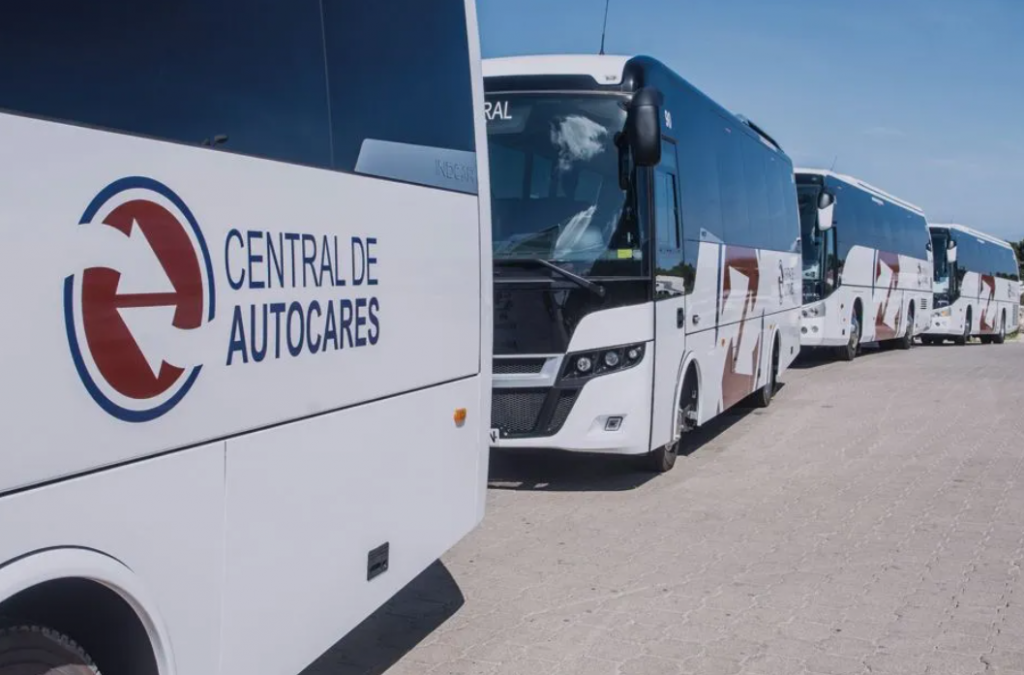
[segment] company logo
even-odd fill
[[[200,343],[196,339],[201,329],[215,317],[215,298],[211,258],[199,225],[183,200],[165,185],[146,177],[127,177],[114,182],[102,190],[85,209],[78,226],[80,241],[77,253],[87,262],[64,281],[64,311],[67,335],[74,364],[87,391],[106,412],[123,421],[144,422],[158,418],[174,408],[189,391],[202,370]]]

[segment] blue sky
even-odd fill
[[[606,53],[646,54],[662,60],[725,107],[747,115],[778,140],[797,165],[827,167],[838,156],[836,170],[856,176],[922,207],[932,222],[955,220],[1008,239],[1024,239],[1024,0],[611,0]],[[605,0],[477,0],[484,57],[537,53],[597,53]]]

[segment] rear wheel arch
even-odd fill
[[[71,640],[93,659],[103,675],[173,675],[175,670],[165,629],[151,597],[131,570],[115,559],[93,550],[77,548],[60,548],[46,550],[23,556],[0,566],[0,619],[6,627],[37,627],[57,632]]]
[[[678,430],[676,426],[678,417],[677,412],[682,407],[683,396],[688,384],[688,377],[698,392],[696,404],[697,408],[696,413],[698,420],[701,414],[701,393],[703,384],[700,364],[695,354],[691,352],[684,357],[679,372],[675,396],[672,411],[672,418],[673,422],[672,437],[674,438]]]

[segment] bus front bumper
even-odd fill
[[[962,329],[954,325],[953,317],[949,316],[943,316],[936,312],[932,317],[931,322],[928,329],[919,335],[926,337],[935,337],[952,335],[957,336],[962,333]]]
[[[503,449],[547,449],[586,453],[636,455],[649,453],[654,352],[649,346],[643,360],[635,366],[621,371],[595,377],[577,389],[561,386],[538,388],[503,388],[499,382],[495,384],[492,402],[491,446]]]

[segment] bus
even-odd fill
[[[475,7],[471,0],[385,0],[356,4],[340,0],[79,2],[8,3],[0,12],[0,223],[6,253],[0,276],[6,318],[0,396],[5,402],[0,482],[0,671],[117,675],[293,675],[306,667],[470,531],[483,516],[487,473],[493,300],[484,107]]]
[[[964,346],[974,336],[978,336],[982,343],[1003,344],[1007,334],[1018,331],[1021,293],[1019,263],[1012,248],[1006,242],[965,226],[956,224],[929,224],[935,257],[934,280],[935,310],[929,327],[922,336],[924,344],[941,344],[945,339]]]
[[[911,349],[915,337],[924,332],[930,323],[932,300],[932,254],[926,219],[921,209],[853,177],[827,171],[797,168],[796,173],[801,223],[803,273],[802,346],[810,348],[834,348],[842,360],[851,361],[857,356],[863,343],[891,344],[903,349]]]
[[[639,456],[656,473],[673,467],[682,435],[749,397],[766,407],[800,347],[799,222],[792,163],[779,145],[754,123],[728,112],[663,64],[649,57],[563,55],[486,59],[483,66],[491,170],[495,319],[491,442],[501,450],[533,448]]]

